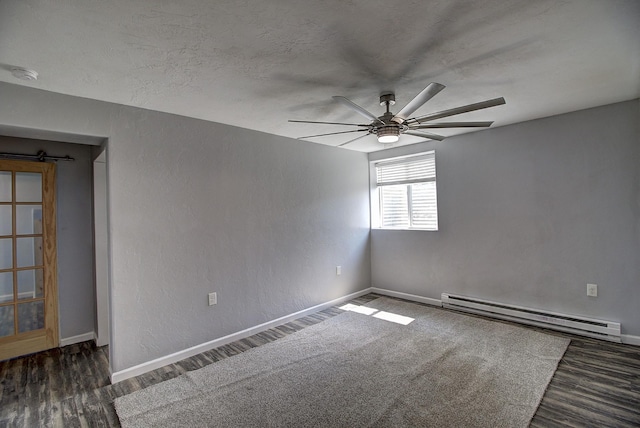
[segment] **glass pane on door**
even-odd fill
[[[3,236],[12,235],[13,232],[12,229],[13,225],[12,212],[12,205],[0,205],[0,236],[5,235]]]
[[[18,332],[21,333],[40,329],[44,328],[44,301],[35,301],[26,303],[18,304]]]
[[[0,272],[0,303],[13,301],[13,272]]]
[[[12,180],[12,175],[10,171],[0,171],[0,202],[12,202],[12,188],[11,184]]]
[[[16,172],[15,182],[16,202],[42,202],[42,173],[24,172]]]
[[[16,232],[18,235],[41,234],[42,232],[42,205],[16,205]]]
[[[44,296],[44,286],[43,269],[34,269],[32,270],[17,271],[18,291],[18,299],[25,299],[40,298]]]
[[[43,261],[42,244],[42,237],[29,237],[27,238],[17,238],[16,241],[17,263],[17,267],[28,267],[42,265]]]
[[[13,259],[12,255],[13,253],[12,238],[0,238],[0,270],[5,269],[9,269],[13,267]]]
[[[0,306],[0,337],[10,336],[14,334],[14,308],[13,304],[8,306]]]

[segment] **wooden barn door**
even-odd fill
[[[0,360],[7,359],[56,347],[59,343],[58,327],[56,230],[55,221],[55,164],[39,162],[0,160]]]

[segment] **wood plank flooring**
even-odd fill
[[[180,375],[280,338],[343,312],[337,306],[316,313],[131,379],[112,385],[109,380],[107,348],[95,348],[92,342],[86,342],[11,360],[0,363],[0,427],[120,427],[113,405],[115,398]],[[571,338],[571,343],[558,368],[531,423],[531,427],[640,427],[640,347],[616,344],[545,330],[548,333]],[[380,297],[373,293],[349,302],[360,305]]]

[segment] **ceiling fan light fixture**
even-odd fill
[[[391,135],[388,135],[384,136],[379,136],[378,138],[378,142],[381,143],[385,144],[386,143],[394,143],[398,141],[399,141],[399,136]]]
[[[384,126],[377,129],[377,137],[379,143],[394,143],[399,141],[400,130],[398,126]]]

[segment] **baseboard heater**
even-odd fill
[[[443,307],[501,319],[513,321],[571,333],[621,343],[621,328],[620,323],[594,319],[571,315],[561,314],[534,309],[499,303],[468,297],[460,296],[447,293],[442,293],[441,299]]]

